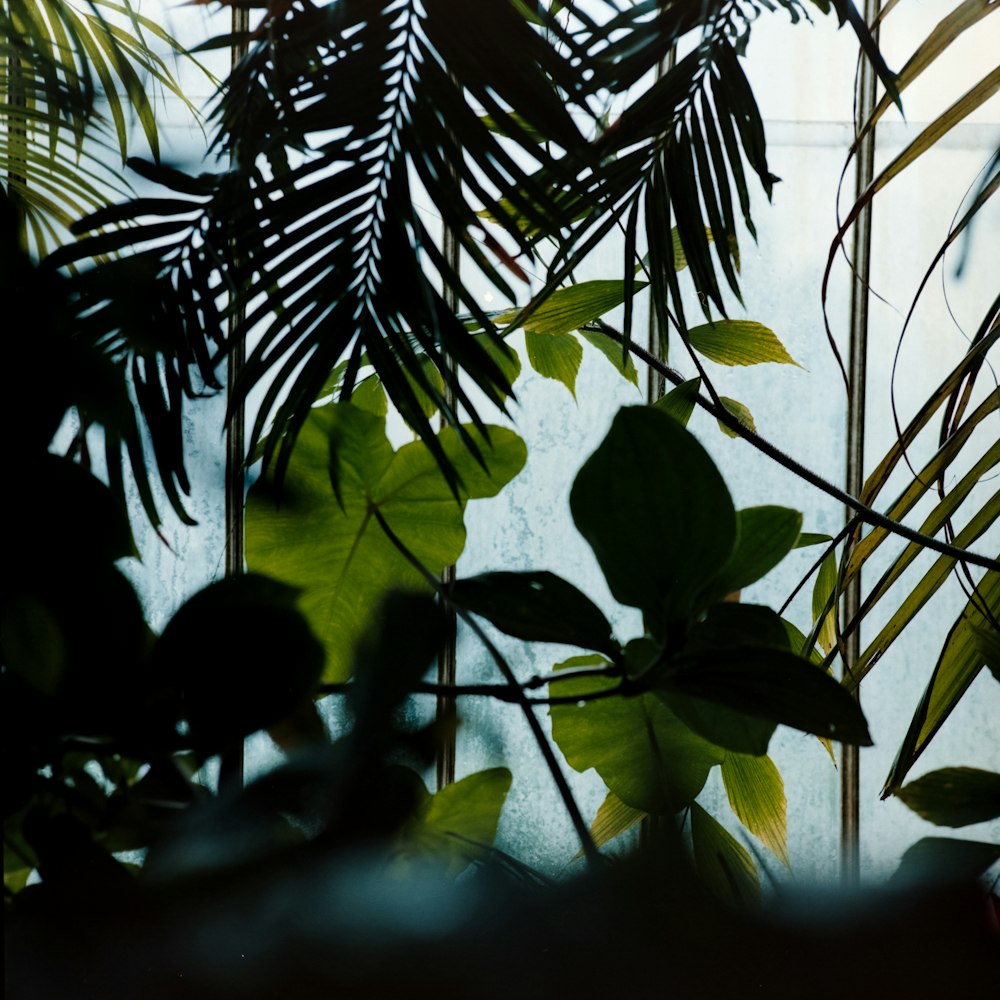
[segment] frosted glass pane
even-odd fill
[[[740,238],[744,311],[733,301],[731,314],[761,321],[773,329],[802,368],[770,366],[732,370],[705,362],[720,391],[748,405],[763,436],[835,483],[843,482],[846,397],[839,369],[827,344],[819,291],[828,248],[837,226],[835,193],[851,138],[856,47],[853,33],[818,15],[814,25],[789,25],[781,12],[763,16],[753,32],[745,68],[765,118],[771,169],[781,177],[770,206],[750,181],[758,241]],[[640,631],[638,615],[612,601],[592,554],[569,518],[567,496],[578,467],[602,439],[617,408],[643,399],[587,344],[574,401],[565,388],[530,371],[517,336],[525,370],[516,387],[515,426],[529,444],[528,466],[500,497],[468,505],[469,542],[458,569],[463,576],[494,569],[549,569],[573,581],[603,607],[623,640]],[[880,194],[875,208],[872,287],[883,299],[871,305],[868,468],[893,441],[888,381],[900,325],[920,277],[1000,134],[996,98],[947,136],[921,169],[905,173]],[[891,871],[903,850],[919,837],[938,833],[896,802],[879,803],[878,793],[949,624],[966,601],[952,580],[864,684],[863,699],[877,745],[862,755],[862,854],[865,874],[874,877]],[[185,528],[164,508],[163,540],[136,521],[142,562],[128,567],[157,630],[187,596],[222,574],[224,555],[222,396],[190,404],[185,432],[196,529]],[[551,873],[571,865],[579,844],[519,708],[478,699],[459,700],[458,775],[505,763],[516,776],[500,826],[500,846]],[[996,290],[994,253],[999,212],[992,206],[973,231],[974,265],[960,282],[947,265],[948,300],[934,279],[903,346],[896,404],[904,421],[960,355]],[[789,801],[789,844],[798,878],[834,878],[839,850],[839,777],[818,740],[783,729],[773,738],[772,755],[784,777]],[[722,470],[738,507],[775,502],[803,510],[805,530],[835,534],[843,523],[843,508],[738,441],[723,437],[708,416],[698,413],[691,425]],[[940,67],[906,94],[907,125],[890,109],[879,132],[878,165],[886,165],[935,116],[992,67],[1000,44],[1000,21],[996,17],[969,32]],[[952,763],[1000,769],[1000,687],[981,676],[912,775]],[[899,67],[944,13],[946,4],[907,5],[888,19],[882,39],[891,66]],[[161,0],[141,0],[138,9],[190,44],[229,30],[229,13],[177,8]],[[176,97],[165,98],[164,159],[183,167],[203,169],[204,137]],[[780,606],[817,554],[811,549],[793,552],[780,569],[743,593],[744,601]],[[520,678],[541,674],[576,650],[495,639]],[[478,641],[463,630],[459,642],[459,682],[500,680]],[[841,259],[833,272],[828,320],[843,352],[848,324],[849,272]],[[576,274],[579,279],[613,277],[621,272],[621,242],[611,238]],[[564,768],[588,822],[605,794],[599,779]],[[277,758],[266,736],[248,745],[248,774],[259,772]],[[198,106],[212,96],[204,77],[181,64],[181,83]],[[701,799],[739,835],[715,776]],[[787,616],[805,629],[810,616],[808,587],[791,605]],[[407,706],[413,724],[429,719],[434,699],[422,698]],[[220,77],[229,65],[225,51],[200,57]],[[676,342],[669,362],[690,378],[693,368]],[[324,708],[334,731],[345,723],[339,704],[331,699]],[[648,305],[640,295],[634,324],[637,340],[645,329]],[[997,823],[961,832],[983,840],[1000,834]],[[905,588],[932,560],[923,556],[898,587]],[[997,434],[995,421],[984,426],[977,453]],[[501,308],[484,284],[480,299],[487,308]],[[840,212],[850,203],[853,167],[847,178]],[[700,321],[694,296],[685,304],[690,322]],[[981,551],[996,552],[996,532],[979,545]],[[881,553],[866,579],[871,582],[889,555]],[[156,189],[132,177],[139,194]],[[981,503],[992,483],[973,497]],[[863,636],[874,635],[876,615]]]

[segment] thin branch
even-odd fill
[[[1000,570],[1000,561],[953,546],[917,531],[880,513],[809,469],[755,432],[750,430],[726,410],[721,410],[713,403],[699,395],[694,398],[698,405],[758,450],[789,471],[855,511],[857,519],[890,532],[941,554],[987,569]],[[675,385],[679,385],[686,381],[680,373],[670,368],[637,344],[628,342],[628,350],[652,367]],[[596,325],[587,328],[603,333],[620,344],[625,344],[621,333],[601,320]]]
[[[568,814],[580,840],[584,853],[591,864],[597,863],[601,857],[542,727],[533,710],[532,703],[521,689],[511,667],[471,615],[462,608],[455,606],[456,613],[471,629],[484,645],[514,695],[514,701],[521,706],[527,722],[553,778]],[[440,581],[429,572],[393,531],[376,505],[373,509],[374,516],[388,539],[427,581],[436,592],[441,594]]]
[[[600,700],[627,693],[624,681],[612,687],[575,695],[530,697],[523,696],[523,690],[531,684],[524,684],[452,684],[420,681],[410,693],[446,698],[469,697],[488,697],[508,703],[546,706],[575,704]],[[347,694],[352,682],[333,682],[320,685],[316,692],[321,694]]]

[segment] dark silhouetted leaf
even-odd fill
[[[595,650],[613,658],[620,656],[620,650],[613,637],[611,627],[601,610],[573,585],[552,573],[543,572],[495,572],[457,581],[451,591],[452,599],[460,606],[487,619],[507,634],[526,640],[563,643]]]
[[[968,767],[952,767],[934,771],[904,786],[896,794],[907,806],[923,818],[938,826],[959,827],[982,822],[1000,817],[1000,774]]]
[[[687,618],[695,608],[696,596],[727,561],[736,540],[735,513],[726,486],[708,454],[677,421],[651,407],[633,407],[620,409],[605,440],[579,471],[569,499],[574,521],[594,551],[616,599],[639,608],[659,622]]]

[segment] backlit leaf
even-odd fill
[[[624,303],[625,295],[625,283],[620,280],[594,280],[581,282],[554,291],[522,324],[525,329],[540,334],[562,334],[572,332]],[[498,324],[513,323],[519,312],[514,310],[497,317]],[[634,287],[637,292],[646,286],[646,282],[636,282]]]
[[[731,807],[744,826],[759,839],[786,866],[790,865],[787,847],[787,805],[782,778],[770,757],[727,753],[721,767],[722,778]]]
[[[756,426],[752,415],[747,407],[739,401],[724,396],[720,398],[725,410],[736,418],[742,426],[751,431],[756,431]],[[721,431],[729,437],[734,438],[740,437],[738,433],[720,420],[718,424]]]
[[[746,366],[769,362],[799,365],[788,353],[774,332],[758,322],[739,320],[719,320],[714,323],[693,327],[688,330],[688,338],[693,348],[716,363],[731,366]]]
[[[977,629],[982,629],[986,620],[982,610],[988,610],[995,618],[1000,611],[1000,572],[987,571],[978,585],[976,593],[952,627],[923,696],[914,714],[882,792],[883,798],[897,790],[909,771],[983,667],[985,660],[977,645]]]
[[[526,330],[525,340],[529,362],[534,370],[544,377],[562,382],[575,398],[575,384],[583,354],[582,346],[573,334],[541,334]]]
[[[426,850],[446,856],[451,871],[458,873],[471,861],[482,855],[482,847],[492,845],[503,806],[512,781],[512,774],[507,768],[498,767],[471,774],[424,798],[404,833],[405,838]]]
[[[553,737],[570,765],[580,773],[594,767],[614,795],[631,808],[651,813],[671,813],[684,807],[701,791],[711,768],[722,761],[723,751],[696,735],[653,695],[618,696],[572,704],[550,705]],[[585,677],[551,684],[551,695],[579,696],[613,687],[617,682],[615,678]],[[557,665],[555,670],[607,664],[600,656],[574,657]]]
[[[694,410],[701,383],[701,378],[694,378],[679,385],[666,393],[652,404],[654,408],[667,413],[686,427]]]
[[[247,565],[303,589],[301,607],[327,650],[326,681],[344,680],[349,674],[354,646],[371,619],[381,595],[389,588],[425,590],[428,584],[384,534],[373,514],[376,507],[394,532],[430,573],[436,574],[457,559],[465,543],[463,512],[466,499],[494,495],[522,468],[526,454],[522,440],[505,428],[490,428],[490,443],[471,428],[490,470],[485,472],[449,428],[438,439],[462,477],[461,503],[457,502],[432,453],[422,442],[412,442],[394,452],[385,436],[384,419],[344,403],[313,409],[298,441],[283,490],[276,495],[271,478],[259,480],[250,491],[247,504]],[[335,444],[339,504],[331,488],[330,445]]]
[[[590,829],[595,845],[599,847],[632,828],[643,820],[648,814],[625,804],[613,793],[609,792],[599,808]]]
[[[823,622],[816,639],[825,652],[829,652],[836,641],[836,605],[831,605],[830,601],[837,586],[838,574],[835,552],[830,552],[823,561],[817,574],[812,595],[812,611],[814,623],[823,615]]]

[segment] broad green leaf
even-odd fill
[[[749,854],[724,827],[695,802],[691,808],[691,827],[692,843],[696,868],[710,890],[721,899],[735,906],[746,906],[758,898],[760,889],[757,871]]]
[[[986,821],[1000,817],[1000,774],[970,767],[951,767],[934,771],[904,786],[896,794],[909,808],[926,820],[936,825],[956,828]]]
[[[511,772],[507,768],[498,767],[471,774],[424,798],[405,832],[405,836],[420,847],[446,856],[453,871],[459,871],[482,854],[482,847],[492,845],[502,809],[512,782]]]
[[[582,346],[573,334],[552,335],[536,333],[531,330],[525,330],[525,340],[529,362],[534,370],[544,377],[562,382],[575,398],[575,384],[583,354]]]
[[[666,393],[652,404],[654,408],[667,413],[686,427],[694,410],[701,383],[701,378],[694,378],[683,383]]]
[[[831,606],[830,600],[836,590],[838,578],[838,569],[835,553],[831,551],[822,562],[814,584],[812,599],[812,611],[814,624],[823,615],[823,621],[817,636],[817,641],[825,652],[830,652],[836,641],[836,604]]]
[[[787,805],[782,778],[770,757],[727,753],[721,765],[721,775],[731,807],[743,825],[763,843],[786,867],[791,866],[787,849]]]
[[[425,590],[428,583],[384,533],[373,514],[377,509],[400,540],[431,574],[436,574],[459,557],[465,542],[463,512],[466,499],[495,495],[522,467],[527,453],[522,440],[506,428],[490,428],[490,443],[470,427],[490,470],[485,472],[451,429],[441,433],[438,440],[462,478],[462,503],[457,502],[429,449],[421,442],[409,443],[394,453],[385,435],[384,419],[346,404],[333,404],[313,410],[298,440],[281,493],[276,496],[271,479],[259,480],[250,491],[247,504],[247,565],[303,589],[301,607],[327,651],[326,681],[347,679],[355,645],[374,614],[382,594],[390,588]],[[331,488],[331,448],[335,457],[337,500]]]
[[[711,768],[722,761],[723,751],[697,736],[652,694],[617,696],[596,700],[550,706],[553,737],[571,767],[580,772],[595,768],[612,793],[633,809],[660,814],[676,812],[691,802],[703,787]],[[614,678],[587,677],[551,684],[551,695],[577,697],[608,689],[618,683]],[[561,662],[554,669],[602,665],[608,662],[600,656],[580,656]]]
[[[751,413],[747,407],[739,401],[726,397],[720,397],[723,407],[733,416],[737,419],[742,426],[751,431],[756,432],[755,422]],[[733,438],[738,438],[739,434],[720,420],[717,425],[726,436]]]
[[[903,856],[899,867],[890,880],[890,885],[910,885],[914,884],[971,882],[986,872],[1000,857],[1000,844],[988,843],[949,838],[929,837],[922,839],[907,849]]]
[[[769,362],[801,366],[791,357],[773,331],[758,322],[739,320],[720,320],[713,323],[698,326],[688,329],[688,339],[694,349],[716,363],[729,366],[746,366]]]
[[[623,280],[595,280],[581,282],[555,291],[521,324],[525,330],[552,335],[570,333],[623,304],[625,296],[625,288]],[[519,310],[512,310],[497,317],[498,324],[512,323],[519,314]],[[636,282],[634,287],[636,292],[646,287],[646,282]]]
[[[486,618],[498,628],[510,635],[524,640],[564,643],[598,651],[616,659],[621,652],[613,637],[611,627],[603,613],[590,599],[571,584],[554,574],[544,572],[493,572],[457,581],[451,591],[453,602],[469,611]]]
[[[644,811],[628,806],[610,791],[599,808],[590,829],[595,846],[600,847],[642,821],[648,814]]]
[[[987,571],[979,583],[975,595],[952,626],[923,696],[914,714],[882,792],[883,798],[897,790],[909,771],[983,667],[985,660],[977,645],[977,629],[981,629],[986,621],[982,610],[987,609],[995,618],[1000,612],[1000,572]]]
[[[580,329],[579,334],[602,353],[621,375],[634,385],[638,386],[638,372],[630,354],[623,355],[622,345],[601,332],[587,329]]]
[[[862,711],[848,692],[824,671],[788,651],[757,646],[723,648],[715,651],[701,650],[685,665],[656,680],[658,689],[667,699],[673,693],[706,700],[744,714],[851,744],[872,745]]]
[[[800,512],[779,506],[760,506],[737,511],[737,545],[712,585],[712,592],[720,597],[739,590],[757,581],[773,568],[791,551],[800,535],[802,516]]]
[[[736,515],[723,479],[705,450],[675,419],[650,407],[626,407],[619,411],[605,440],[578,472],[569,500],[575,524],[594,550],[613,595],[621,602],[642,609],[653,622],[664,623],[689,617],[695,609],[695,599],[728,559],[736,539]]]

